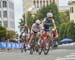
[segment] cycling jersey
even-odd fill
[[[22,36],[27,36],[29,39],[30,33],[30,29],[29,28],[27,29],[24,28],[22,32]]]
[[[44,27],[45,31],[50,31],[51,30],[51,26],[53,26],[54,20],[52,19],[53,20],[48,20],[48,19],[47,17],[44,21]]]
[[[40,31],[41,29],[41,25],[39,25],[37,26],[35,22],[32,26],[31,33],[36,33]]]

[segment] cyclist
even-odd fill
[[[53,47],[57,47],[58,45],[58,33],[56,29],[52,29],[52,33],[53,41]]]
[[[41,29],[41,21],[40,20],[36,20],[35,24],[34,22],[31,28],[31,37],[29,41],[29,43],[30,45],[32,41],[36,34],[37,39],[39,37]]]
[[[58,33],[56,29],[52,29],[52,32],[53,38],[57,39],[58,37]]]
[[[21,35],[29,37],[28,38],[29,40],[30,34],[30,30],[27,24],[25,24],[22,32]]]
[[[27,47],[28,49],[29,47],[29,43],[28,45],[30,36],[30,30],[27,24],[25,24],[22,32],[21,35],[23,42]]]
[[[49,35],[51,40],[52,40],[51,31],[51,27],[53,26],[55,30],[56,28],[55,22],[53,18],[53,14],[51,13],[47,13],[47,17],[44,19],[43,24],[44,29],[48,34]]]

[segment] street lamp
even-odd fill
[[[25,13],[25,19],[24,17],[25,20],[25,24],[27,24],[27,13]]]

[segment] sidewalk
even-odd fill
[[[3,48],[5,49],[0,49],[0,52],[21,52],[21,49],[9,49]]]

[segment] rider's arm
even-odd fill
[[[31,28],[32,32],[34,29],[34,25],[36,24],[33,24]]]
[[[53,20],[54,29],[56,29],[56,37],[58,37],[58,32],[56,28],[56,25],[54,19]]]
[[[54,28],[56,29],[56,25],[54,19],[52,20]]]
[[[44,30],[44,27],[46,19],[45,18],[42,22],[41,27],[41,32],[40,30],[41,35],[41,37]]]
[[[46,19],[46,17],[42,22],[43,27],[44,26]]]

